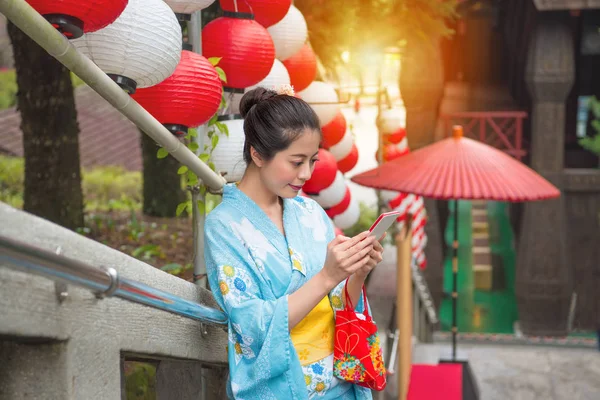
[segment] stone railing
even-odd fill
[[[50,279],[15,270],[0,256],[0,386],[0,399],[53,399],[118,400],[125,398],[125,366],[128,361],[144,361],[156,366],[155,388],[158,399],[224,399],[225,395],[227,334],[222,326],[209,324],[115,297],[99,297],[89,290],[70,285],[57,284]],[[217,307],[210,292],[87,238],[42,219],[0,203],[0,235],[53,252],[60,248],[63,256],[100,268],[114,268],[120,278],[132,280],[188,301],[210,307]]]

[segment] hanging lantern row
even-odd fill
[[[333,219],[335,226],[343,229],[347,229],[354,225],[358,220],[360,212],[357,201],[352,198],[347,182],[342,173],[337,168],[337,163],[333,154],[326,150],[321,148],[318,156],[320,160],[316,165],[310,180],[305,183],[303,187],[303,193],[314,200],[325,209],[329,217]]]
[[[335,159],[329,151],[321,148],[318,153],[319,162],[316,163],[311,178],[307,181],[305,183],[302,190],[305,194],[312,195],[317,194],[324,189],[332,185],[336,177],[337,171],[337,164]]]
[[[310,104],[317,115],[321,126],[325,126],[335,118],[340,109],[339,100],[338,95],[333,86],[327,83],[320,81],[313,81],[307,88],[302,91],[298,92],[298,96],[305,101]]]
[[[289,74],[291,84],[296,92],[304,91],[316,78],[317,74],[317,61],[316,56],[310,45],[307,42],[299,51],[292,56],[288,58],[283,62]]]
[[[330,186],[322,190],[316,194],[307,195],[314,200],[325,209],[326,213],[333,221],[335,226],[341,229],[348,229],[358,222],[360,214],[360,209],[358,201],[352,196],[346,180],[341,172],[337,171],[335,180]]]
[[[275,57],[275,48],[267,30],[257,22],[251,19],[220,17],[207,24],[202,31],[203,45],[203,55],[208,58],[215,57],[222,58],[219,64],[227,77],[226,90],[241,91],[246,88],[254,85],[266,78],[272,68]]]
[[[268,32],[270,35],[274,44],[276,56],[279,60],[284,61],[298,53],[306,42],[308,35],[307,25],[303,15],[296,7],[292,5],[283,19],[268,28]]]
[[[150,87],[163,81],[171,75],[180,61],[182,47],[181,38],[181,28],[172,10],[161,0],[130,0],[126,8],[114,22],[104,28],[94,32],[88,33],[77,39],[72,40],[72,44],[82,53],[92,60],[96,65],[106,73],[126,91],[131,94],[135,93],[136,89]]]
[[[338,144],[344,137],[346,133],[347,129],[347,123],[346,119],[341,110],[339,110],[335,117],[327,124],[321,127],[322,131],[322,147],[328,149]]]
[[[323,140],[322,141],[322,146],[328,149],[334,156],[338,164],[338,168],[342,173],[346,173],[353,169],[358,162],[358,149],[354,141],[353,134],[347,126],[343,113],[339,110],[336,116],[327,124],[322,127]]]
[[[31,6],[68,39],[72,39],[80,37],[85,33],[94,32],[105,27],[113,22],[123,11],[127,7],[128,0],[98,0],[92,1],[70,0],[51,1],[47,0],[26,0]]]
[[[266,28],[267,28],[281,21],[288,13],[292,4],[292,0],[220,0],[221,9],[226,12],[251,14],[255,20]]]
[[[221,81],[216,70],[206,58],[198,54],[184,50],[181,54],[181,59],[171,76],[159,84],[148,88],[138,90],[132,97],[161,123],[174,134],[178,136],[186,135],[189,127],[196,127],[208,121],[217,111],[221,101],[222,91]]]
[[[334,217],[333,218],[334,224],[341,229],[349,229],[357,223],[359,219],[360,215],[360,211],[359,202],[352,196],[350,202],[346,209],[342,212]]]

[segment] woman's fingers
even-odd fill
[[[361,233],[346,241],[339,245],[339,249],[343,251],[345,251],[356,245],[360,243],[364,240],[369,240],[369,236],[370,232],[366,231]]]
[[[350,267],[364,258],[369,259],[369,255],[373,248],[372,245],[368,245],[365,247],[361,248],[356,251],[352,253],[353,250],[357,250],[354,247],[346,252],[349,253],[346,258],[346,265]]]

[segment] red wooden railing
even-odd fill
[[[527,154],[523,141],[523,120],[527,117],[527,113],[522,111],[494,111],[492,112],[461,112],[449,113],[441,115],[444,126],[444,137],[449,137],[452,133],[452,126],[458,124],[463,126],[465,136],[485,143],[501,150],[520,160]]]

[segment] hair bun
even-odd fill
[[[264,88],[265,87],[257,87],[244,94],[240,102],[240,107],[239,105],[240,113],[244,119],[252,108],[252,107],[259,103],[270,99],[278,95],[276,91]]]

